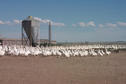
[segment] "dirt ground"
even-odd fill
[[[109,56],[105,56],[101,57],[102,56],[90,57],[77,57],[67,58],[61,57],[63,58],[58,58],[53,56],[47,57],[35,56],[37,57],[24,57],[6,56],[0,57],[0,84],[126,84],[126,52],[119,52],[121,53],[116,53]]]

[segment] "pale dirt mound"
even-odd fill
[[[120,52],[120,53],[109,55],[111,56],[107,56],[99,57],[101,56],[95,57],[81,57],[63,58],[59,58],[51,56],[49,57],[42,57],[38,56],[34,57],[16,57],[6,56],[0,57],[0,84],[126,84],[126,52]]]

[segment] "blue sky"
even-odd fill
[[[53,40],[69,42],[71,42],[94,41],[126,41],[126,0],[0,0],[0,35],[1,37],[12,38],[21,38],[20,34],[21,26],[20,21],[24,19],[28,16],[30,15],[31,16],[38,17],[42,22],[41,27],[40,25],[41,31],[41,38],[48,38],[48,26],[46,22],[44,23],[43,21],[50,20],[53,22],[52,31]]]

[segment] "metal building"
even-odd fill
[[[33,18],[31,17],[33,16],[28,16],[28,18],[22,21],[22,45],[27,45],[34,46],[34,47],[39,44],[40,38],[39,39],[40,31],[40,22],[37,20]]]

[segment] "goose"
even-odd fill
[[[102,52],[100,51],[102,50],[98,50],[98,54],[101,56],[103,56]]]
[[[91,53],[94,57],[95,56],[98,54],[93,50],[95,49],[91,49]]]
[[[105,50],[106,54],[109,55],[112,53],[106,49]]]
[[[1,56],[5,55],[5,51],[1,50],[0,51],[0,56]]]

